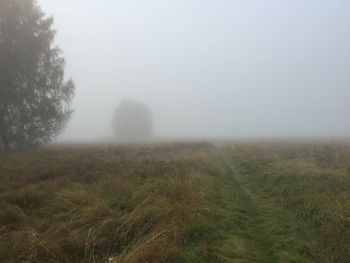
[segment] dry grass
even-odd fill
[[[38,150],[34,152],[0,155],[0,262],[178,262],[181,255],[181,251],[186,242],[186,233],[188,226],[201,212],[201,183],[199,169],[206,161],[210,145],[203,143],[183,144],[178,143],[142,146],[56,146]]]
[[[78,146],[64,145],[45,148],[32,152],[0,155],[0,262],[131,262],[330,262],[350,262],[350,146],[349,142],[333,143],[255,143],[227,144],[214,150],[208,143],[180,143],[137,146]]]

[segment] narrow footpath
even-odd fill
[[[229,159],[229,155],[224,149],[217,153],[214,169],[209,170],[208,175],[208,185],[210,185],[211,191],[208,196],[211,215],[206,223],[208,225],[215,225],[215,228],[208,228],[211,233],[208,233],[196,242],[200,245],[205,242],[205,258],[198,259],[198,263],[204,260],[207,262],[233,262],[238,263],[245,262],[250,263],[257,262],[261,263],[288,262],[313,262],[303,254],[303,249],[307,244],[291,227],[293,223],[285,212],[256,191],[245,174],[240,174],[239,164],[235,163]]]

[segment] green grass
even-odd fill
[[[350,145],[346,143],[308,143],[247,143],[243,144],[226,145],[213,154],[212,161],[204,176],[206,180],[206,202],[209,211],[204,219],[194,224],[192,245],[185,256],[185,262],[316,262],[343,263],[350,262]]]
[[[231,152],[231,157],[235,162],[240,163],[239,171],[254,191],[288,213],[294,224],[296,231],[303,235],[304,239],[311,241],[311,255],[315,262],[350,262],[350,175],[349,171],[350,157],[350,145],[346,143],[338,144],[302,144],[286,145],[280,144],[252,146],[244,146]]]
[[[272,263],[276,262],[325,263],[350,263],[350,144],[344,141],[339,143],[276,142],[230,143],[214,147],[207,143],[183,143],[124,146],[101,145],[97,146],[53,146],[30,152],[6,154],[0,155],[0,262],[169,262],[200,263],[205,262]]]
[[[232,162],[229,158],[229,148],[215,153],[211,164],[205,173],[206,183],[206,201],[208,205],[208,212],[206,217],[192,226],[192,245],[184,256],[184,262],[313,262],[308,252],[310,244],[294,231],[289,220],[287,213],[277,206],[273,205],[270,201],[261,197],[252,191],[247,183],[242,177],[238,170],[239,163]]]

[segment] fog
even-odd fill
[[[121,101],[129,99],[146,103],[153,113],[155,136],[161,138],[223,138],[290,136],[349,136],[350,130],[350,1],[344,0],[235,0],[173,0],[130,0],[126,1],[104,0],[40,0],[39,4],[46,13],[55,17],[56,41],[63,51],[67,64],[66,73],[73,78],[76,84],[76,94],[73,105],[74,113],[64,133],[59,137],[60,141],[110,139],[113,135],[111,124],[114,110]]]

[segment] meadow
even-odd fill
[[[188,262],[302,262],[329,263],[350,263],[350,145],[348,140],[339,141],[269,142],[247,142],[222,145],[216,149],[204,177],[206,181],[206,201],[211,212],[197,225],[198,233],[188,252]]]
[[[183,248],[186,243],[186,233],[188,225],[200,214],[201,187],[199,169],[206,160],[209,147],[207,143],[189,144],[173,144],[141,146],[52,146],[31,152],[6,154],[0,156],[0,262],[178,262]]]
[[[349,141],[325,142],[275,142],[165,143],[142,145],[54,145],[28,152],[0,154],[0,262],[248,262],[290,262],[345,263],[350,262],[350,145]]]

